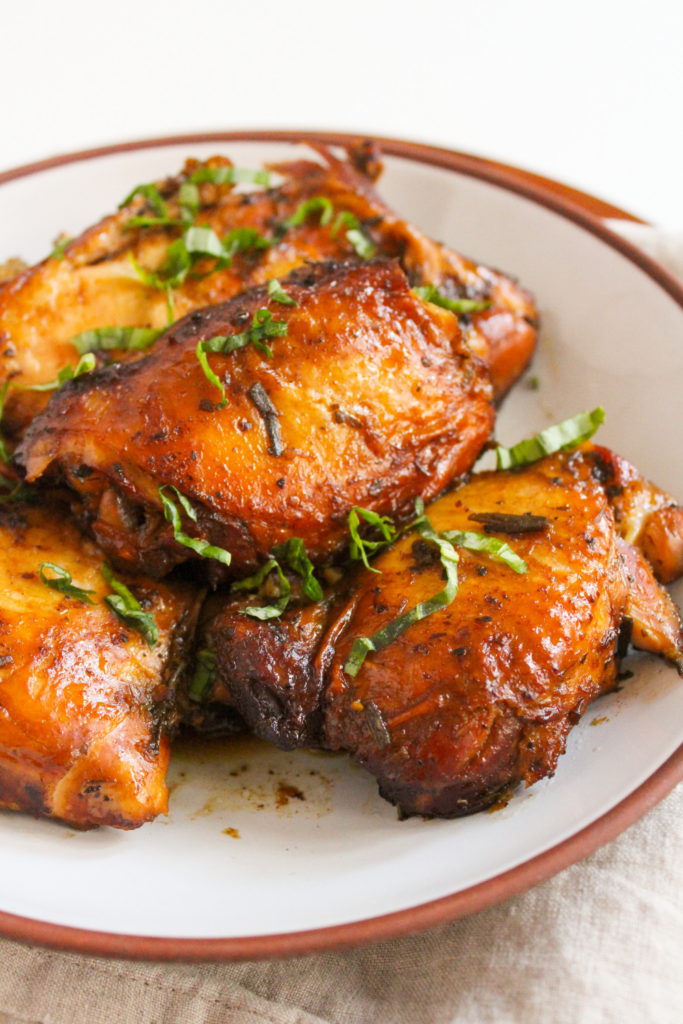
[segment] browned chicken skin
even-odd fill
[[[464,342],[455,315],[417,297],[394,260],[312,265],[294,272],[282,284],[297,306],[284,306],[269,298],[265,287],[191,315],[170,328],[143,360],[89,373],[64,386],[32,425],[19,453],[31,482],[57,466],[82,498],[84,513],[98,542],[116,561],[159,576],[192,553],[177,543],[161,512],[160,485],[173,485],[190,500],[199,516],[197,526],[188,520],[183,528],[232,553],[232,572],[242,573],[288,537],[304,537],[311,559],[322,561],[346,543],[348,511],[355,505],[394,515],[420,495],[428,500],[469,469],[491,432],[494,416],[487,370]],[[221,392],[206,376],[195,353],[199,340],[242,333],[262,306],[286,326],[286,335],[272,340],[272,357],[250,344],[231,354],[209,353],[211,368],[225,384],[227,407],[220,408]],[[218,562],[202,559],[205,569],[222,569]]]
[[[153,615],[160,635],[151,651],[141,633],[121,621],[103,600],[112,590],[99,572],[105,558],[92,542],[81,536],[62,505],[50,506],[17,504],[0,508],[0,807],[59,819],[79,829],[104,824],[126,829],[136,828],[167,810],[168,796],[165,777],[170,751],[168,733],[178,716],[175,693],[178,676],[186,662],[201,595],[197,588],[183,584],[157,584],[141,578],[130,584],[143,607]],[[40,565],[49,561],[70,573],[75,584],[89,591],[93,605],[48,588],[40,577]],[[54,570],[45,568],[46,578],[55,578]]]
[[[174,289],[175,318],[198,308],[220,303],[249,288],[286,275],[294,268],[312,261],[358,258],[345,230],[334,230],[334,222],[320,225],[320,211],[292,228],[285,225],[303,202],[321,196],[332,203],[336,215],[345,211],[355,215],[377,255],[399,259],[413,285],[436,284],[451,298],[467,298],[491,303],[462,321],[470,345],[489,364],[496,396],[504,394],[523,370],[534,350],[536,310],[529,295],[503,274],[478,265],[437,244],[389,210],[374,191],[370,179],[378,174],[378,155],[361,145],[346,163],[320,147],[323,164],[305,160],[274,166],[285,180],[278,187],[243,193],[229,185],[200,184],[201,206],[194,223],[212,228],[221,239],[238,228],[255,228],[269,245],[234,254],[231,265],[215,271],[215,261],[205,259],[197,270]],[[183,227],[126,227],[132,217],[153,213],[143,195],[137,195],[128,205],[69,243],[64,250],[0,286],[0,382],[13,381],[3,422],[9,433],[21,433],[50,396],[20,388],[54,380],[62,367],[75,364],[79,356],[68,339],[86,330],[112,325],[163,328],[167,322],[166,294],[143,283],[130,260],[131,254],[144,269],[158,269],[164,261],[169,244],[182,235]],[[171,217],[179,217],[179,188],[199,167],[231,166],[225,158],[215,157],[206,166],[190,159],[181,175],[158,185]]]
[[[521,781],[530,784],[554,772],[568,734],[592,700],[615,685],[619,659],[630,639],[636,647],[662,655],[681,667],[683,639],[679,614],[641,553],[618,535],[612,502],[623,498],[622,480],[627,466],[631,483],[656,491],[622,460],[606,450],[587,445],[573,452],[549,457],[523,470],[479,474],[426,509],[434,530],[482,531],[470,516],[479,513],[544,516],[544,528],[523,534],[490,533],[507,543],[529,566],[523,575],[481,553],[458,548],[459,589],[452,603],[411,626],[384,649],[369,654],[354,679],[344,668],[356,637],[370,636],[445,586],[437,550],[411,531],[373,561],[381,576],[363,570],[335,605],[291,609],[277,624],[255,622],[240,614],[245,600],[229,600],[209,624],[203,640],[217,652],[220,673],[211,695],[237,707],[254,730],[285,747],[301,741],[349,751],[378,778],[381,793],[408,814],[463,815],[488,806]]]

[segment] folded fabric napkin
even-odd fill
[[[615,841],[532,891],[470,918],[419,935],[367,948],[276,962],[215,965],[156,965],[82,957],[0,942],[0,1024],[544,1024],[680,1024],[683,1013],[683,786],[679,786],[666,800]],[[610,225],[683,277],[683,239],[642,225],[610,221]]]

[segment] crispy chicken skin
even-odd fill
[[[223,302],[238,293],[312,261],[357,258],[344,229],[333,234],[334,224],[319,225],[320,213],[288,229],[283,224],[305,200],[320,196],[330,199],[336,212],[353,212],[379,255],[398,258],[414,284],[437,284],[451,298],[465,297],[491,302],[488,308],[462,320],[472,348],[489,362],[497,396],[505,392],[524,369],[534,349],[536,311],[530,296],[505,275],[478,265],[437,244],[389,210],[374,191],[370,179],[378,174],[378,157],[363,144],[351,152],[351,161],[341,161],[321,147],[321,162],[298,161],[273,167],[285,179],[279,187],[244,193],[228,185],[201,184],[197,224],[212,227],[221,239],[235,228],[254,228],[271,243],[266,249],[254,249],[235,255],[230,266],[211,273],[216,263],[206,259],[198,269],[205,277],[189,276],[174,292],[176,318],[197,308]],[[182,227],[126,227],[131,217],[152,213],[143,195],[137,195],[129,204],[73,240],[61,252],[0,285],[0,384],[9,378],[15,385],[41,384],[55,379],[59,370],[79,358],[69,338],[88,329],[112,325],[163,328],[167,321],[166,294],[143,284],[130,259],[132,254],[145,269],[159,269],[170,243],[182,234]],[[3,423],[10,433],[21,433],[36,412],[45,406],[48,395],[14,388],[9,395]],[[179,187],[203,164],[190,159],[179,176],[158,184],[171,217],[179,217]],[[209,159],[209,167],[230,166],[224,157]]]
[[[154,615],[160,636],[152,651],[140,633],[123,624],[102,600],[112,592],[99,571],[105,558],[92,542],[82,537],[63,506],[3,506],[0,517],[0,807],[61,820],[78,829],[107,824],[122,829],[136,828],[167,810],[168,796],[165,777],[169,756],[168,731],[176,719],[175,683],[184,663],[199,605],[199,590],[186,584],[167,585],[139,579],[130,584],[143,607]],[[91,591],[92,606],[46,587],[38,570],[46,560],[70,572],[76,585]]]
[[[304,538],[311,559],[322,561],[345,544],[347,512],[355,505],[391,514],[411,505],[417,495],[429,499],[470,468],[489,435],[494,417],[488,372],[463,339],[454,314],[418,299],[396,261],[319,264],[294,271],[282,284],[297,307],[278,305],[263,286],[221,305],[195,312],[173,326],[143,360],[91,372],[64,386],[30,428],[19,453],[31,482],[56,467],[79,494],[94,536],[115,561],[159,577],[192,552],[177,543],[161,512],[160,485],[173,485],[191,501],[198,515],[197,525],[187,519],[184,529],[232,552],[231,572],[244,573],[279,543],[293,536]],[[243,332],[261,306],[287,324],[287,335],[273,339],[271,358],[250,344],[231,354],[211,353],[212,372],[225,382],[227,406],[219,409],[221,392],[205,375],[195,353],[199,340]],[[218,561],[201,559],[204,571],[221,570]]]
[[[526,561],[529,570],[522,575],[484,554],[459,548],[459,590],[452,604],[412,625],[389,646],[368,656],[355,679],[343,670],[355,638],[376,633],[403,612],[443,589],[443,571],[435,548],[410,531],[373,561],[381,576],[363,570],[340,603],[288,612],[277,624],[253,622],[238,613],[244,602],[228,599],[209,626],[206,636],[218,654],[219,678],[212,693],[240,709],[256,732],[284,746],[300,740],[348,751],[378,778],[381,794],[407,813],[456,817],[488,807],[521,781],[528,785],[554,772],[569,732],[592,700],[615,685],[619,659],[630,642],[681,665],[683,642],[679,613],[641,552],[619,536],[611,501],[618,498],[613,470],[628,466],[607,450],[586,444],[576,451],[551,456],[524,470],[479,474],[426,509],[434,530],[482,530],[470,517],[475,513],[532,514],[547,518],[547,528],[519,535],[492,532]],[[284,638],[297,659],[287,661],[281,650]],[[645,484],[629,466],[632,480]]]

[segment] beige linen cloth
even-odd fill
[[[0,1024],[333,1024],[680,1024],[683,1020],[683,784],[653,811],[607,847],[530,892],[470,918],[420,935],[367,948],[276,962],[211,965],[158,965],[80,957],[0,941]],[[662,236],[650,228],[628,225],[622,232],[683,276],[683,237]]]

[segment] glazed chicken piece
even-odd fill
[[[169,256],[169,246],[185,236],[190,223],[212,229],[219,240],[229,239],[230,261],[205,258],[172,287],[173,314],[176,319],[197,308],[219,303],[311,261],[357,258],[356,250],[399,259],[413,285],[438,285],[447,298],[473,300],[484,305],[462,319],[463,328],[474,351],[489,363],[497,396],[505,392],[524,369],[534,349],[536,310],[529,295],[503,274],[480,266],[429,240],[410,224],[393,214],[378,197],[370,182],[382,169],[371,147],[360,144],[344,162],[318,146],[322,162],[297,161],[272,168],[285,179],[276,187],[244,193],[230,185],[202,181],[202,173],[232,166],[219,156],[204,164],[189,159],[181,175],[158,184],[158,199],[139,192],[120,210],[56,251],[54,255],[0,286],[1,381],[12,380],[3,425],[12,434],[21,434],[32,418],[48,402],[48,393],[22,390],[24,386],[52,382],[66,365],[76,365],[79,355],[69,339],[86,331],[113,325],[163,329],[168,321],[168,294],[164,287],[150,287],[144,271],[159,271]],[[171,223],[147,227],[130,226],[134,218],[158,219],[160,200]],[[181,203],[193,178],[198,178],[195,209]],[[288,223],[312,199],[315,205],[296,223]],[[357,219],[359,236],[353,234],[351,215]]]
[[[169,757],[169,732],[177,719],[175,692],[179,674],[186,662],[201,595],[197,588],[184,584],[158,584],[144,579],[128,582],[145,615],[152,616],[159,634],[153,649],[129,619],[121,620],[103,599],[114,592],[100,572],[105,557],[92,542],[82,537],[63,505],[50,506],[43,495],[40,504],[5,505],[0,508],[0,621],[0,807],[58,819],[78,829],[104,825],[131,830],[167,811],[168,795],[165,778]],[[52,590],[41,578],[41,565],[45,579],[60,582],[60,572],[68,573],[81,592]]]
[[[554,772],[569,733],[592,700],[615,686],[620,659],[630,642],[682,666],[683,638],[679,613],[640,550],[618,535],[630,527],[623,505],[630,489],[658,493],[631,466],[605,449],[586,444],[573,452],[550,456],[522,470],[481,473],[426,508],[434,531],[467,531],[502,541],[527,564],[524,572],[456,543],[458,590],[451,603],[414,623],[383,648],[369,653],[359,668],[348,663],[357,638],[372,636],[445,588],[445,572],[437,546],[415,531],[407,532],[372,563],[379,574],[364,570],[333,600],[290,610],[272,623],[246,618],[244,598],[229,597],[206,626],[201,643],[216,652],[219,674],[207,698],[237,708],[254,731],[284,747],[307,744],[348,751],[379,779],[380,793],[406,813],[455,817],[489,807],[522,781],[528,785]],[[622,505],[617,529],[613,501]]]
[[[292,305],[281,305],[262,286],[224,304],[193,313],[172,327],[143,360],[91,372],[63,386],[31,427],[19,453],[31,481],[58,469],[80,496],[83,515],[98,542],[116,562],[159,577],[190,555],[214,581],[223,573],[243,574],[289,537],[304,538],[310,557],[320,563],[346,543],[348,512],[355,504],[385,514],[411,508],[416,495],[429,499],[470,468],[490,433],[494,418],[489,377],[462,337],[455,314],[419,299],[394,260],[319,264],[295,271],[281,284]],[[170,487],[165,493],[183,516],[183,531],[231,553],[230,570],[213,558],[197,558],[164,518],[159,487]],[[236,352],[208,352],[210,380],[196,355],[199,342],[241,336]],[[244,342],[258,317],[270,317],[281,335],[270,339],[271,356],[262,343]],[[198,519],[194,524],[180,506],[181,494]]]

